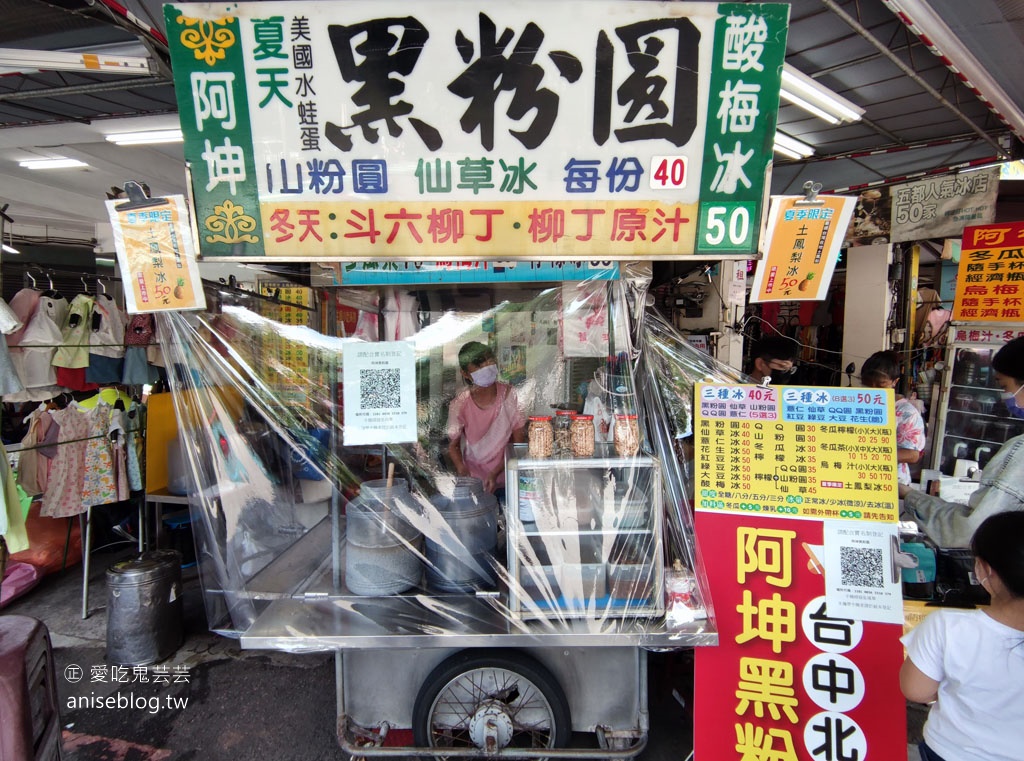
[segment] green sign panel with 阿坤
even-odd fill
[[[266,2],[170,4],[165,13],[202,256],[240,258],[463,260],[586,260],[678,258],[691,255],[748,257],[756,253],[769,176],[789,13],[788,4],[595,0],[585,5],[524,0],[518,3],[388,0],[373,2]]]

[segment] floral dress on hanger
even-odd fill
[[[64,410],[52,410],[50,414],[60,426],[57,452],[50,469],[49,480],[42,504],[41,515],[56,518],[73,516],[84,512],[89,506],[117,501],[117,493],[109,436],[111,407],[101,402],[91,409],[72,402]]]

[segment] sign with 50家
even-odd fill
[[[191,165],[202,254],[229,257],[472,259],[495,257],[638,259],[692,255],[752,255],[757,245],[777,109],[789,5],[595,1],[581,14],[578,6],[526,0],[516,4],[437,2],[425,7],[407,0],[383,0],[377,3],[271,2],[231,4],[195,3],[165,6],[187,158]]]

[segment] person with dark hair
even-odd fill
[[[1010,415],[1019,418],[1024,418],[1024,396],[1021,392],[1024,387],[1024,337],[1018,337],[1005,344],[992,359],[992,367],[996,381],[1003,390],[1002,396]]]
[[[796,372],[797,368],[795,364],[799,351],[799,344],[792,340],[783,336],[771,336],[760,339],[753,344],[751,352],[752,368],[750,376],[757,383],[761,383],[766,376],[770,376],[777,381],[786,380]]]
[[[493,493],[505,484],[504,459],[506,445],[511,441],[521,443],[525,441],[525,417],[519,406],[517,394],[512,386],[497,380],[499,372],[496,359],[489,346],[472,340],[461,347],[458,357],[461,374],[469,387],[458,393],[450,405],[448,418],[449,454],[458,475],[473,476],[481,480],[486,491]]]
[[[902,484],[910,484],[912,480],[909,465],[919,461],[926,444],[926,435],[924,421],[920,413],[911,402],[902,396],[898,396],[895,403],[897,459],[898,482]],[[898,355],[890,351],[879,351],[870,356],[862,366],[860,377],[864,386],[872,388],[895,388],[901,375]]]
[[[1024,435],[1019,435],[1007,440],[984,467],[979,488],[970,495],[968,504],[952,503],[913,489],[908,485],[900,484],[898,488],[906,508],[912,512],[927,534],[941,547],[966,547],[978,526],[990,515],[1009,510],[1024,511]],[[1004,390],[1008,408],[1014,403],[1024,380],[1024,337],[1018,337],[1004,345],[991,360],[997,381]]]
[[[909,701],[932,704],[920,749],[923,761],[1016,761],[1024,756],[1024,721],[1020,720],[1024,698],[1024,510],[993,514],[980,524],[971,541],[977,579],[992,597],[988,608],[972,610],[940,609],[928,615],[919,625],[902,638],[908,653],[900,672],[900,688]]]

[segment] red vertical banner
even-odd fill
[[[700,543],[719,637],[718,647],[696,648],[694,759],[702,761],[889,761],[906,756],[905,702],[897,683],[902,659],[901,624],[879,622],[899,618],[898,586],[891,577],[890,539],[895,536],[895,467],[892,401],[847,390],[698,385],[696,407],[697,493],[695,529]]]
[[[1024,222],[1008,223],[968,227],[964,228],[952,318],[954,321],[975,322],[1018,322],[1024,319],[1024,284],[1019,281],[1024,263]]]
[[[826,606],[822,565],[814,550],[822,545],[823,521],[702,512],[696,515],[696,528],[706,565],[719,634],[719,646],[696,649],[694,761],[855,761],[896,759],[906,752],[905,702],[898,686],[898,672],[902,661],[901,626],[830,617]]]

